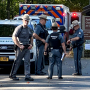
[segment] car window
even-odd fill
[[[18,20],[22,20],[22,18],[18,18]]]
[[[14,20],[17,20],[17,18],[14,18]]]
[[[12,36],[12,34],[14,30],[17,25],[5,25],[1,24],[0,27],[0,37],[8,37]]]

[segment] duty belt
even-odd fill
[[[75,44],[74,43],[73,48],[79,47],[77,46],[82,46],[84,44]]]
[[[50,47],[51,51],[53,49],[59,49],[61,48],[56,48]]]
[[[25,49],[26,49],[31,45],[24,45]]]
[[[19,44],[24,46],[24,49],[26,49],[31,45],[27,45]]]

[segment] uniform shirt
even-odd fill
[[[72,41],[72,44],[76,43],[77,44],[83,44],[84,40],[84,35],[83,30],[79,28],[78,31],[77,29],[73,35],[73,38],[78,37],[81,39],[74,41]]]
[[[64,44],[64,40],[62,36],[60,34],[58,38],[62,44],[63,42]],[[48,35],[46,41],[46,43],[49,43],[50,35]],[[59,33],[57,32],[52,32],[55,33]]]
[[[13,36],[17,37],[20,44],[26,45],[29,44],[30,41],[29,40],[32,36],[31,31],[30,33],[30,28],[28,27],[26,28],[22,26],[24,25],[20,25],[16,27],[13,33]]]
[[[34,31],[34,33],[36,33],[39,37],[44,39],[45,38],[45,32],[43,28],[45,28],[45,26],[40,23],[39,23],[40,25],[37,24],[37,25]],[[41,41],[40,40],[36,40],[37,46],[44,45],[44,43]],[[41,27],[41,26],[43,26]],[[42,27],[44,27],[42,28]]]
[[[37,25],[34,32],[35,33],[39,36],[39,34],[44,32],[43,27],[42,29],[40,25]],[[44,27],[41,23],[38,24],[40,24]]]

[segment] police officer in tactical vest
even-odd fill
[[[30,50],[32,47],[33,43],[33,39],[32,35],[30,31],[31,29],[27,26],[29,21],[29,15],[28,14],[24,14],[23,19],[22,17],[23,24],[16,27],[12,36],[13,42],[14,42],[16,47],[15,50],[15,57],[16,55],[15,60],[13,64],[11,72],[9,78],[13,79],[14,80],[19,80],[18,76],[17,78],[16,75],[17,71],[20,65],[23,58],[24,58],[24,63],[25,77],[25,81],[33,81],[34,79],[30,77]]]
[[[53,68],[56,61],[57,63],[57,69],[58,79],[63,79],[62,76],[62,63],[61,59],[62,55],[62,47],[64,52],[66,55],[66,49],[63,37],[57,32],[58,30],[58,26],[56,22],[54,22],[53,24],[52,22],[52,27],[53,33],[52,33],[49,35],[48,36],[46,40],[45,47],[44,55],[48,54],[47,53],[46,51],[49,44],[50,53],[49,54],[49,62],[48,75],[47,79],[52,79],[53,73]]]
[[[33,35],[36,39],[36,43],[38,55],[36,56],[38,56],[36,60],[36,65],[35,74],[38,75],[43,75],[47,74],[42,71],[44,64],[43,66],[44,60],[43,62],[44,58],[44,47],[46,38],[48,33],[47,32],[45,29],[46,19],[47,21],[47,16],[42,14],[42,15],[39,16],[40,20],[39,24],[37,24],[37,25],[33,34]]]
[[[71,47],[73,48],[74,56],[75,70],[75,73],[71,74],[74,75],[82,75],[81,66],[81,59],[83,48],[84,38],[84,34],[82,29],[80,29],[79,23],[81,23],[76,20],[75,19],[72,23],[72,25],[74,29],[74,31],[73,38],[69,39],[67,42],[67,44],[70,44],[71,42]]]

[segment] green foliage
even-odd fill
[[[89,0],[65,0],[68,2],[63,3],[67,6],[71,8],[70,9],[71,12],[76,11],[82,12],[83,7],[87,6],[89,4]]]
[[[87,6],[89,4],[89,0],[0,0],[0,19],[6,19],[6,18],[8,19],[12,19],[14,16],[19,15],[19,3],[25,3],[32,4],[30,3],[37,4],[63,4],[70,8],[71,13],[73,11],[80,11],[81,12],[83,7]]]
[[[12,19],[15,15],[19,14],[19,3],[22,2],[23,4],[23,0],[0,0],[0,19]]]

